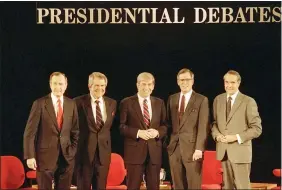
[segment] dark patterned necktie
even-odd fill
[[[228,97],[228,99],[226,109],[226,121],[230,113],[231,109],[231,105],[232,97]]]
[[[95,101],[96,105],[96,125],[98,128],[99,131],[104,125],[104,123],[102,117],[101,110],[99,104],[100,103],[99,100],[97,100]]]
[[[144,114],[143,112],[144,122],[147,128],[149,128],[150,124],[150,117],[148,109],[148,106],[147,99],[144,99],[143,104],[143,110]]]
[[[184,114],[185,110],[185,97],[186,96],[182,95],[180,107],[179,112],[179,122],[181,122],[181,120]]]

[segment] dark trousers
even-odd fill
[[[69,164],[65,159],[62,153],[61,149],[59,155],[55,170],[52,170],[36,171],[36,175],[38,187],[38,189],[45,190],[52,190],[52,180],[54,179],[55,186],[55,190],[68,190],[70,189],[73,172],[74,166],[74,160],[73,162]]]
[[[180,151],[180,147],[178,144],[173,154],[169,157],[170,163],[171,174],[173,182],[174,189],[179,189],[183,190],[192,189],[201,189],[202,167],[202,158],[201,160],[188,162],[182,159],[182,157]]]
[[[92,184],[92,190],[105,190],[106,188],[107,178],[109,170],[109,164],[107,165],[102,165],[100,161],[99,150],[97,145],[97,149],[96,149],[94,158],[92,163],[86,162],[82,163],[82,164],[78,169],[76,176],[77,180],[77,188],[80,190],[90,190]]]
[[[148,151],[146,161],[142,165],[134,164],[126,164],[127,174],[127,189],[130,190],[139,190],[143,179],[143,174],[145,174],[145,176],[146,186],[148,190],[157,190],[159,189],[160,179],[160,174],[161,164],[152,164],[151,160],[150,159],[149,153]]]

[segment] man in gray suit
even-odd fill
[[[201,189],[201,178],[202,158],[209,129],[209,111],[208,98],[193,91],[192,87],[194,83],[194,73],[188,69],[181,69],[177,76],[177,83],[181,90],[181,92],[171,95],[168,100],[167,110],[168,120],[172,130],[170,137],[170,142],[167,148],[169,156],[170,165],[174,189]]]
[[[241,82],[241,78],[239,73],[233,70],[229,70],[224,76],[224,84],[226,92],[217,96],[214,101],[213,106],[214,121],[212,127],[212,135],[216,143],[217,159],[222,161],[223,172],[224,189],[251,189],[250,180],[250,173],[252,157],[252,142],[251,140],[260,136],[262,132],[261,119],[259,115],[257,105],[254,99],[243,94],[238,90]]]

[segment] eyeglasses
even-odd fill
[[[193,78],[188,78],[184,79],[177,79],[181,82],[188,82],[193,80]]]

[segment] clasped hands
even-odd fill
[[[152,129],[143,130],[139,130],[138,133],[138,137],[143,139],[146,140],[147,140],[158,137],[159,136],[159,132],[155,129],[150,128]]]
[[[235,135],[223,135],[221,134],[216,137],[216,141],[224,143],[229,143],[237,141],[237,136]]]
[[[37,166],[35,158],[29,158],[31,159],[27,159],[27,164],[28,168],[35,170],[36,170]]]

